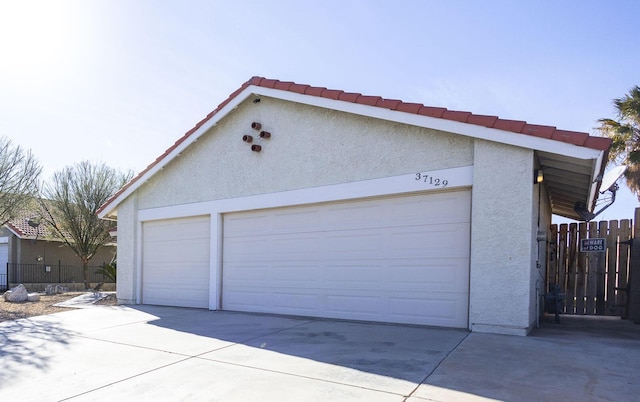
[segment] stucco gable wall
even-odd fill
[[[306,188],[425,171],[473,165],[473,141],[467,137],[325,109],[270,98],[262,97],[260,103],[244,102],[139,189],[139,208],[142,209]],[[273,133],[270,140],[258,139],[258,132],[250,128],[252,121],[261,122],[263,130]],[[254,143],[264,146],[261,153],[250,151],[250,145],[242,141],[243,134],[250,134],[255,138]]]

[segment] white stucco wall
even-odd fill
[[[472,165],[473,158],[472,140],[466,137],[324,109],[263,97],[257,105],[247,100],[171,163],[158,173],[139,190],[139,209],[222,199],[385,177],[422,171]],[[253,121],[261,122],[262,129],[272,133],[271,140],[262,140],[250,126]],[[252,152],[249,145],[241,140],[244,134],[254,135],[254,142],[264,146],[261,153]]]
[[[531,277],[533,248],[530,235],[536,229],[532,227],[533,184],[534,155],[532,150],[479,140],[475,140],[474,150],[474,180],[472,196],[471,260],[470,265],[470,327],[471,331],[525,335],[530,328]]]
[[[137,274],[136,265],[136,242],[138,226],[137,219],[137,195],[134,193],[118,206],[117,268],[117,296],[120,303],[127,304],[136,304],[136,299]]]

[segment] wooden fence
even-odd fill
[[[558,285],[561,293],[565,294],[563,309],[559,312],[566,314],[587,315],[604,315],[625,316],[627,310],[631,241],[633,234],[632,219],[616,221],[584,222],[567,224],[551,225],[547,246],[547,267],[546,290],[550,291],[553,285]],[[606,250],[599,252],[588,252],[580,251],[580,239],[593,239],[595,238],[606,239]]]

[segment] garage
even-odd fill
[[[547,265],[543,245],[553,214],[579,220],[576,204],[593,210],[599,191],[611,140],[545,125],[323,87],[257,77],[250,78],[99,208],[98,217],[118,221],[118,300],[125,304],[156,304],[196,306],[217,310],[253,312],[464,328],[474,332],[525,335],[538,323],[541,302],[539,280]]]
[[[143,304],[165,305],[187,307],[208,308],[209,302],[210,248],[210,220],[208,216],[142,222],[142,300]]]
[[[224,214],[223,221],[222,310],[258,312],[467,328],[468,320],[471,191],[465,190],[357,200]]]

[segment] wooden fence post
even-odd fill
[[[629,273],[629,291],[627,297],[629,297],[629,319],[635,323],[640,324],[640,226],[639,222],[640,218],[640,208],[636,208],[634,217],[633,238],[631,253],[631,257]]]

